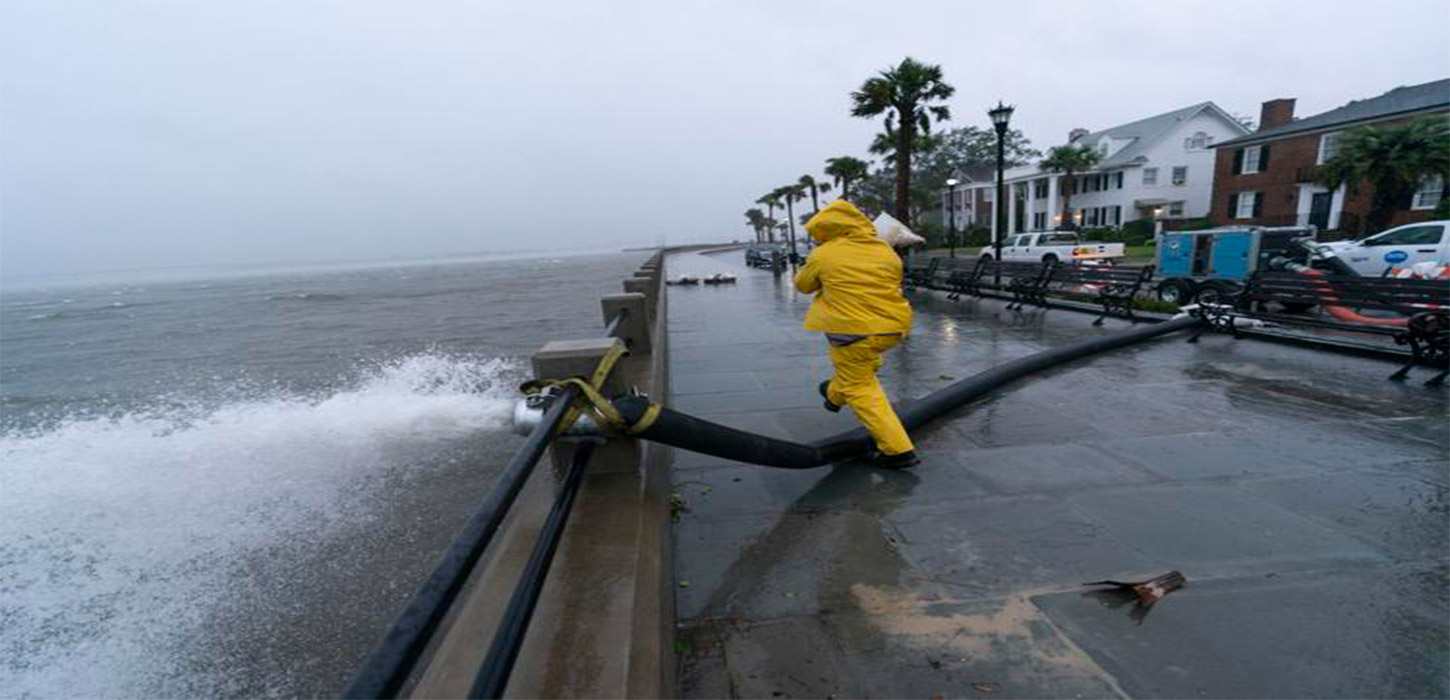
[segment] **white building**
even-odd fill
[[[1003,174],[1007,190],[1007,234],[1051,230],[1068,220],[1084,228],[1115,227],[1139,218],[1196,218],[1208,215],[1211,199],[1215,155],[1212,144],[1247,134],[1247,129],[1210,101],[1097,132],[1076,129],[1068,136],[1071,144],[1088,146],[1098,151],[1100,160],[1095,169],[1077,175],[1069,212],[1062,212],[1062,174],[1043,172],[1037,163],[1010,169]],[[958,230],[977,224],[990,226],[996,236],[995,173],[976,170],[958,171],[955,203],[949,201],[947,190],[942,191],[943,222],[955,219]]]

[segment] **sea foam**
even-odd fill
[[[6,696],[91,697],[226,694],[224,678],[211,685],[182,668],[185,643],[228,589],[227,573],[235,562],[305,528],[307,538],[323,538],[348,515],[337,507],[346,491],[361,481],[386,474],[398,449],[425,448],[434,441],[495,434],[508,420],[518,365],[506,360],[418,355],[367,370],[344,389],[314,397],[281,395],[243,399],[201,410],[182,405],[106,418],[76,418],[47,429],[0,436],[0,684]]]

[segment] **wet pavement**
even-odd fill
[[[684,508],[674,529],[681,697],[1277,697],[1450,697],[1450,421],[1445,387],[1385,381],[1395,364],[1216,335],[1190,345],[1178,336],[1053,368],[914,433],[923,464],[897,473],[853,463],[802,471],[763,468],[679,451],[673,479]],[[736,427],[806,442],[856,425],[850,415],[825,413],[814,385],[830,375],[824,340],[799,326],[810,299],[791,290],[788,277],[745,268],[740,251],[712,255],[676,254],[667,263],[668,275],[732,272],[735,286],[669,287],[672,407]],[[1011,312],[996,300],[946,300],[942,292],[916,291],[909,297],[918,314],[911,339],[887,356],[881,379],[894,400],[910,398],[1023,354],[1128,326],[1116,320],[1094,329],[1093,316],[1064,310]],[[1145,579],[1178,569],[1189,583],[1146,610],[1130,595],[1081,585],[1084,581]]]

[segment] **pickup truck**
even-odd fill
[[[1392,268],[1398,269],[1407,268],[1416,263],[1433,262],[1443,265],[1450,263],[1450,236],[1446,233],[1450,225],[1450,220],[1439,220],[1403,225],[1357,241],[1341,241],[1322,244],[1362,276],[1379,277]]]
[[[1124,245],[1120,243],[1083,243],[1075,233],[1050,232],[1046,233],[1022,234],[1010,236],[1003,240],[1002,257],[1004,261],[1046,262],[1098,260],[1109,260],[1125,256]],[[989,258],[993,256],[993,247],[982,248],[980,255]]]

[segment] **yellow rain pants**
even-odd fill
[[[835,371],[827,390],[827,398],[834,404],[847,406],[875,440],[878,450],[886,456],[912,451],[914,447],[877,378],[876,374],[882,364],[881,354],[897,345],[902,337],[898,335],[874,335],[846,346],[831,346],[829,352]]]

